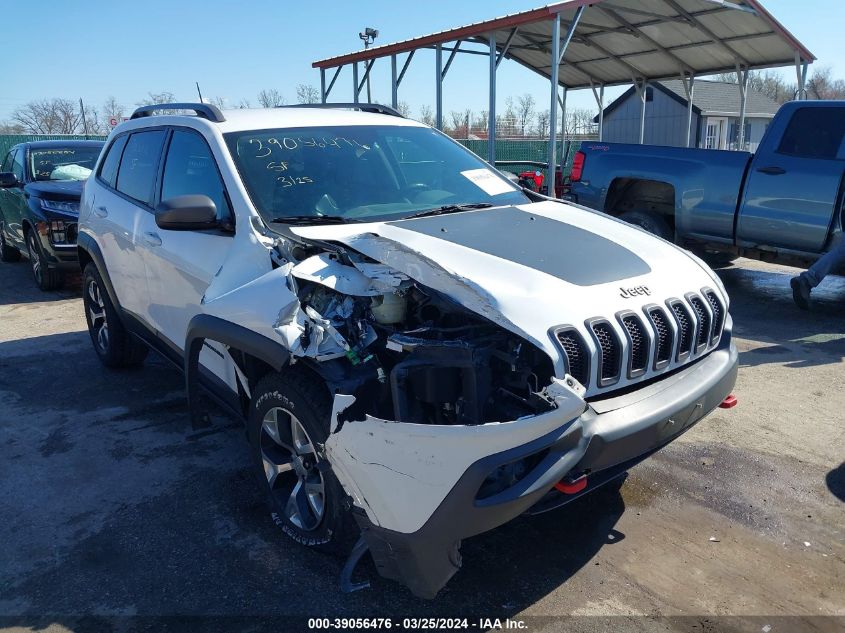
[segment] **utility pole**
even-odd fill
[[[199,84],[198,82],[195,82],[196,84],[199,100],[200,103],[204,103],[203,100]]]
[[[363,41],[365,50],[367,50],[370,44],[372,44],[380,32],[374,28],[366,27],[364,31],[359,33],[359,38]],[[370,74],[365,65],[367,89],[367,102],[372,104],[370,82]]]
[[[87,141],[88,133],[88,129],[87,122],[85,114],[83,101],[81,97],[79,101],[83,123],[83,127],[85,136]]]

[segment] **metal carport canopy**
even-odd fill
[[[436,87],[438,126],[442,126],[442,82],[457,53],[490,55],[490,97],[494,105],[496,68],[503,57],[521,64],[566,89],[592,88],[601,109],[603,104],[596,89],[633,82],[644,95],[647,81],[682,78],[692,91],[694,77],[725,72],[739,72],[743,94],[749,70],[796,65],[799,89],[803,89],[807,65],[817,58],[755,0],[572,0],[402,41],[317,61],[312,66],[321,70],[322,97],[325,102],[342,66],[353,64],[354,99],[357,103],[364,80],[359,78],[358,63],[364,62],[364,78],[378,58],[391,57],[393,106],[397,105],[399,85],[416,49],[435,48],[437,58]],[[550,108],[553,122],[557,121],[558,90],[554,90]],[[408,52],[401,74],[397,73],[397,55]],[[327,88],[326,70],[336,69]],[[465,46],[471,43],[485,44],[484,50]],[[442,57],[444,50],[450,54],[444,68]],[[554,140],[556,123],[552,123],[551,135]],[[495,122],[493,106],[490,121]],[[550,169],[555,157],[550,154]],[[452,48],[443,45],[454,41]]]

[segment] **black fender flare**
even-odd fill
[[[251,355],[266,363],[277,372],[287,365],[290,359],[290,352],[279,343],[261,334],[229,321],[206,314],[199,314],[194,316],[188,324],[185,343],[184,368],[188,405],[193,429],[197,429],[207,425],[201,409],[199,395],[199,358],[204,342],[208,339],[218,342]]]
[[[81,263],[83,260],[82,253],[89,257],[95,265],[103,281],[108,296],[125,328],[127,325],[111,279],[101,250],[95,239],[87,233],[81,232],[77,238],[77,251],[80,263],[80,268],[82,269]]]

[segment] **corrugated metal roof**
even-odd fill
[[[738,115],[740,111],[741,101],[738,83],[711,81],[696,81],[694,90],[693,103],[704,115],[721,113]],[[779,104],[764,94],[749,87],[747,94],[746,114],[750,117],[757,115],[773,116],[779,108]],[[686,105],[687,101],[686,94],[681,80],[666,80],[658,83],[679,97]]]
[[[753,69],[792,65],[797,57],[810,63],[816,58],[755,0],[571,0],[560,3],[403,41],[313,62],[313,67],[325,69],[356,62],[366,61],[455,41],[485,43],[492,34],[500,51],[512,40],[505,56],[546,77],[550,77],[550,56],[553,18],[560,13],[564,32],[581,6],[586,8],[560,67],[560,83],[570,88],[586,88],[592,83],[610,85],[630,84],[633,79],[674,79],[686,71],[702,75],[734,71],[738,65]]]

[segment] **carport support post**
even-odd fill
[[[795,58],[796,71],[798,88],[797,91],[796,100],[806,100],[807,96],[806,91],[806,81],[808,69],[808,63],[801,59],[800,55],[796,51]]]
[[[638,80],[634,79],[634,86],[641,102],[640,122],[639,139],[639,144],[644,144],[645,118],[647,94],[647,86],[648,84],[646,79],[642,79],[642,85]]]
[[[550,81],[551,87],[550,124],[550,134],[548,152],[548,169],[546,178],[547,188],[547,194],[551,197],[555,197],[556,146],[558,94],[559,84],[559,62],[560,30],[560,13],[554,16],[552,28],[551,65]]]
[[[495,35],[490,33],[488,40],[489,46],[489,93],[488,116],[488,163],[495,168],[496,150],[496,80],[497,58],[497,49]]]
[[[437,43],[436,48],[436,116],[435,121],[437,129],[442,131],[443,127],[442,80],[442,69],[443,65],[442,61],[442,45]]]
[[[603,127],[604,105],[603,107],[604,99],[604,83],[600,84],[599,91],[596,90],[591,80],[590,85],[599,109],[598,120],[598,140],[603,141]]]
[[[394,109],[398,109],[398,97],[397,64],[397,58],[395,53],[391,57],[391,104]]]
[[[359,92],[358,71],[358,62],[353,62],[353,103],[359,103]]]
[[[326,82],[325,69],[321,67],[320,72],[321,94],[321,102],[325,104],[327,99],[326,94]]]
[[[556,147],[558,94],[560,82],[559,77],[559,68],[569,44],[576,30],[584,11],[585,7],[581,6],[576,11],[563,42],[560,39],[560,13],[555,14],[552,27],[551,66],[550,81],[551,85],[550,126],[550,135],[548,151],[547,192],[550,197],[555,197]]]
[[[749,77],[749,70],[739,67],[738,71],[739,87],[741,99],[740,114],[738,129],[737,150],[742,151],[744,148],[747,102],[747,89]]]
[[[684,75],[681,76],[682,82],[687,98],[688,103],[687,110],[686,145],[687,149],[691,146],[692,132],[692,123],[693,105],[695,81],[695,74],[691,72],[688,76]]]

